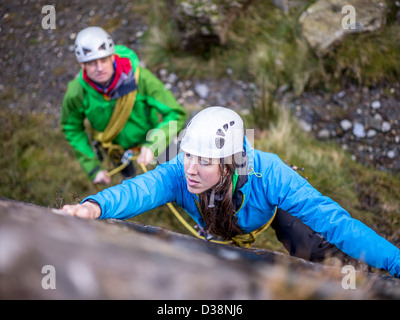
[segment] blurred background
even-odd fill
[[[0,5],[0,138],[0,196],[58,209],[67,203],[76,203],[97,190],[84,173],[61,132],[59,122],[62,100],[68,84],[80,71],[73,52],[75,37],[80,30],[88,26],[100,26],[110,33],[116,43],[125,45],[137,52],[142,63],[161,79],[185,108],[189,116],[208,106],[220,105],[234,109],[244,117],[247,129],[255,129],[255,147],[264,151],[276,153],[287,163],[305,169],[299,173],[323,194],[329,196],[347,209],[352,216],[364,222],[393,243],[400,247],[400,1],[343,0],[239,0],[235,1],[221,0],[162,0],[55,1],[51,3],[55,10],[55,28],[46,28],[47,12],[41,13],[46,1],[23,0],[15,1],[3,0]],[[165,206],[139,217],[135,221],[187,233]],[[256,245],[284,252],[271,230],[267,230],[257,241]]]

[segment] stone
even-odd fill
[[[381,106],[381,104],[379,100],[375,100],[377,101],[374,101],[371,103],[371,107],[374,109],[379,109]]]
[[[194,89],[194,90],[198,96],[202,99],[207,99],[207,98],[209,94],[209,87],[207,85],[199,83],[196,83]]]
[[[175,21],[177,27],[176,33],[179,38],[178,42],[182,50],[191,51],[205,51],[211,44],[226,45],[226,35],[230,26],[234,19],[248,7],[254,0],[239,0],[231,1],[225,0],[221,1],[215,0],[167,0],[168,8],[171,8],[171,19]]]
[[[328,139],[330,137],[330,133],[329,130],[325,129],[323,129],[319,131],[317,135],[319,137],[317,138],[324,139]]]
[[[367,133],[367,137],[370,138],[375,137],[377,133],[377,131],[373,129],[369,129]]]
[[[389,132],[391,129],[391,124],[389,122],[385,121],[383,121],[381,129],[382,132]]]
[[[369,119],[369,126],[373,129],[377,130],[381,130],[382,126],[383,120],[382,116],[378,113],[376,113],[373,117]]]
[[[320,56],[324,56],[336,45],[342,41],[348,35],[354,33],[373,32],[379,30],[385,23],[385,13],[387,6],[384,0],[353,0],[351,4],[355,12],[354,22],[346,15],[351,14],[344,7],[350,3],[347,0],[318,0],[313,4],[300,16],[299,21],[301,26],[302,34],[316,54]]]
[[[359,123],[354,123],[353,130],[353,135],[357,137],[358,138],[364,138],[366,135],[365,129],[363,124]]]
[[[353,126],[351,121],[350,121],[346,119],[342,120],[341,119],[340,124],[341,128],[345,131],[347,131]]]
[[[302,129],[306,132],[310,132],[312,131],[312,127],[311,124],[301,119],[300,121],[300,125]]]
[[[387,157],[391,159],[395,158],[396,154],[396,151],[392,150],[389,150],[387,153]]]
[[[167,82],[173,84],[178,80],[178,76],[174,73],[173,73],[169,74],[169,75],[167,79]]]

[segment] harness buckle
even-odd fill
[[[121,163],[125,164],[129,164],[133,157],[133,153],[132,150],[129,149],[125,151],[122,157],[121,162]]]

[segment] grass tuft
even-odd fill
[[[4,197],[56,208],[60,208],[64,203],[77,203],[87,195],[94,192],[93,186],[87,179],[60,130],[52,128],[52,120],[49,116],[42,114],[29,113],[23,115],[0,109],[0,125],[2,129],[0,133],[0,180],[0,195]]]

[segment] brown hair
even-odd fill
[[[210,189],[199,194],[199,201],[201,213],[206,225],[206,231],[214,236],[218,236],[225,240],[229,240],[237,234],[242,234],[243,232],[238,225],[232,201],[232,193],[230,188],[235,167],[232,161],[225,161],[225,164],[222,158],[219,165],[220,167],[221,177],[218,183]],[[215,207],[209,207],[211,191],[215,187]]]

